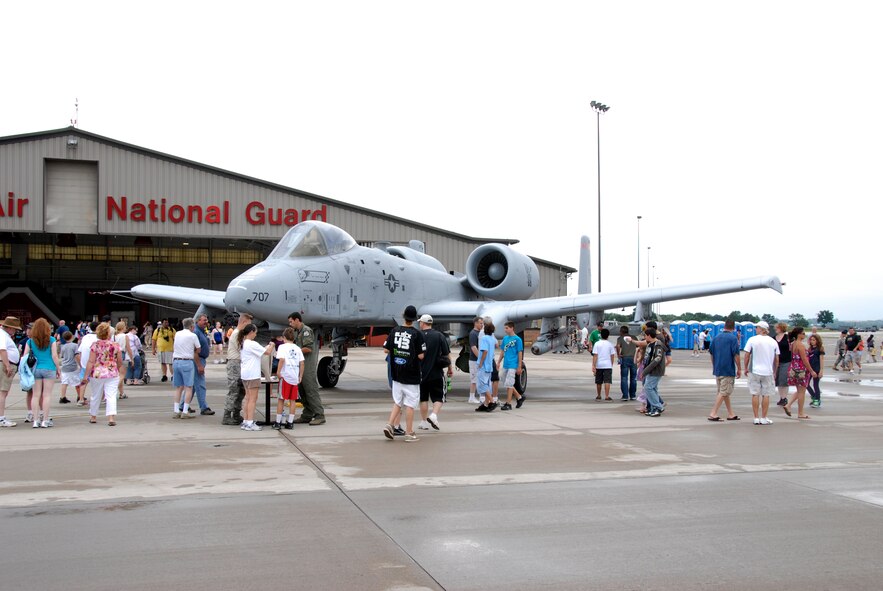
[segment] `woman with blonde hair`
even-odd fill
[[[110,338],[111,329],[109,323],[100,323],[96,329],[97,341],[92,344],[82,384],[90,383],[90,423],[96,423],[102,395],[105,401],[106,414],[109,426],[114,426],[117,412],[117,401],[119,389],[119,380],[123,364],[119,345]]]
[[[798,419],[809,419],[804,410],[805,393],[811,378],[819,377],[817,373],[812,368],[808,358],[804,340],[806,336],[803,327],[794,327],[787,336],[791,343],[791,351],[792,355],[787,378],[787,383],[796,387],[796,392],[787,397],[783,409],[788,416],[792,414],[790,408],[795,400],[798,402]]]
[[[61,364],[56,339],[51,334],[51,328],[46,318],[38,318],[33,324],[30,333],[30,337],[26,343],[23,356],[26,360],[32,352],[36,359],[36,363],[33,367],[34,379],[32,405],[33,415],[33,428],[47,428],[51,426],[49,413],[53,386],[59,375],[59,368]]]

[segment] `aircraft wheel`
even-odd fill
[[[514,386],[516,390],[519,394],[524,394],[527,388],[528,378],[528,373],[526,367],[526,365],[522,363],[522,372],[520,376],[516,376],[516,380]]]
[[[321,387],[326,388],[335,388],[338,382],[340,375],[343,371],[346,364],[345,360],[341,362],[340,372],[333,372],[331,369],[331,364],[333,360],[333,357],[324,357],[318,362],[317,373],[317,378]]]

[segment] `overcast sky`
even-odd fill
[[[882,7],[872,2],[569,2],[467,1],[427,2],[374,0],[305,2],[4,3],[4,90],[0,95],[0,136],[40,131],[68,126],[79,98],[79,126],[87,131],[472,236],[516,238],[523,253],[577,267],[580,235],[588,234],[597,255],[598,207],[596,117],[589,104],[594,99],[611,106],[601,118],[602,288],[606,292],[635,289],[638,282],[637,215],[641,215],[640,284],[647,286],[647,246],[658,286],[776,273],[786,284],[784,296],[768,291],[663,304],[664,314],[695,310],[814,315],[828,308],[840,319],[883,318],[880,295],[883,291],[880,181],[883,152],[883,86],[880,81]]]

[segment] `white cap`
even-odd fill
[[[432,323],[433,325],[433,319],[430,315],[426,314],[424,314],[419,318],[419,322],[431,325]]]

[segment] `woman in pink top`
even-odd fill
[[[119,390],[119,379],[123,365],[121,353],[119,345],[110,339],[110,324],[102,323],[96,329],[96,335],[98,339],[91,347],[89,360],[85,370],[83,384],[91,381],[90,412],[90,423],[96,423],[102,395],[103,394],[109,426],[115,426],[115,416],[117,412],[117,401]]]

